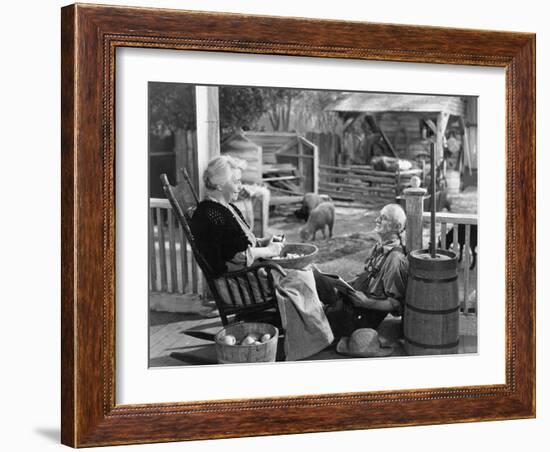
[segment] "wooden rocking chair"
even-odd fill
[[[279,265],[269,262],[260,262],[239,271],[228,272],[214,279],[211,267],[197,248],[195,240],[189,225],[190,219],[198,201],[198,196],[186,171],[182,168],[183,182],[177,186],[171,185],[166,174],[160,176],[164,191],[191,247],[195,258],[206,279],[210,292],[215,301],[223,326],[227,325],[229,321],[228,316],[235,315],[235,321],[260,321],[271,323],[280,328],[281,322],[277,301],[275,294],[276,285],[273,275],[274,271],[284,276],[285,272]]]

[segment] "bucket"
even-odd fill
[[[271,324],[263,323],[254,323],[239,323],[227,326],[217,333],[214,339],[215,343],[218,363],[228,364],[229,363],[245,363],[274,362],[276,358],[277,346],[279,333],[277,328]],[[250,334],[254,334],[260,337],[265,334],[269,334],[271,338],[265,342],[253,345],[238,345],[244,338]],[[229,345],[222,342],[223,338],[228,335],[233,335],[238,343],[235,345]]]
[[[459,315],[457,255],[452,251],[437,249],[435,260],[431,256],[429,250],[424,249],[412,251],[409,255],[409,275],[403,321],[405,341],[405,350],[410,355],[422,355],[451,354],[458,353],[459,335]]]

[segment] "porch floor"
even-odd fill
[[[190,329],[209,333],[216,333],[223,327],[217,313],[212,305],[203,305],[199,298],[191,298],[184,301],[183,312],[168,312],[149,310],[149,367],[165,367],[191,365],[205,365],[217,363],[214,343],[210,341],[188,336],[183,332]],[[477,315],[460,313],[460,334],[459,353],[477,353]],[[397,337],[399,324],[399,320],[389,315],[379,328],[380,336],[387,340],[396,344],[395,350],[392,356],[406,356],[402,346]],[[305,360],[319,360],[347,359],[350,358],[336,353],[334,344],[319,353]],[[157,303],[166,305],[173,304],[172,298],[179,296],[159,293],[151,293],[151,298],[156,299]]]

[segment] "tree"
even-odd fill
[[[240,129],[247,130],[254,129],[258,121],[266,109],[266,105],[263,94],[262,89],[253,87],[241,87],[223,86],[219,88],[220,128],[222,139]]]
[[[309,90],[282,88],[263,88],[263,94],[266,104],[266,110],[265,117],[270,123],[272,130],[285,132],[292,131],[302,134],[309,132],[318,132],[341,133],[342,122],[336,113],[324,110],[327,106],[349,94],[345,92],[318,90]]]
[[[149,121],[150,133],[162,137],[172,133],[174,140],[174,152],[176,157],[175,168],[188,167],[192,173],[192,167],[189,163],[189,148],[192,137],[190,131],[196,129],[195,87],[189,84],[149,82]],[[176,171],[176,178],[180,178],[179,171]]]
[[[152,133],[162,133],[167,129],[172,132],[182,129],[185,130],[195,130],[196,124],[195,90],[193,85],[182,84],[178,83],[163,83],[151,82],[149,85],[149,99],[150,125]]]
[[[346,97],[350,93],[337,91],[316,90],[304,91],[304,95],[300,98],[297,110],[296,129],[304,132],[311,131],[326,133],[342,134],[343,129],[343,124],[337,113],[325,110],[329,105]]]
[[[274,131],[283,131],[288,132],[290,129],[290,118],[294,100],[298,99],[301,95],[302,91],[297,89],[277,88],[263,88],[262,92],[266,105],[266,111],[272,127]]]

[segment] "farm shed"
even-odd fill
[[[247,161],[247,167],[242,176],[243,183],[254,184],[266,184],[272,192],[271,203],[275,204],[291,196],[301,196],[307,192],[317,192],[318,186],[318,149],[316,145],[296,133],[239,131],[223,140],[221,144],[221,153],[234,156]]]
[[[436,138],[436,149],[438,161],[443,158],[444,135],[449,126],[450,131],[460,133],[458,138],[462,147],[458,159],[458,169],[462,172],[465,166],[471,169],[474,165],[475,141],[469,135],[474,133],[476,98],[438,95],[415,95],[371,93],[354,93],[328,106],[326,110],[338,113],[344,122],[344,142],[349,142],[349,137],[345,136],[355,128],[361,129],[364,133],[362,146],[357,147],[354,157],[368,164],[376,151],[382,152],[395,157],[413,160],[426,149],[427,140],[422,135],[422,126],[429,128]],[[379,138],[369,141],[370,136],[380,137]]]

